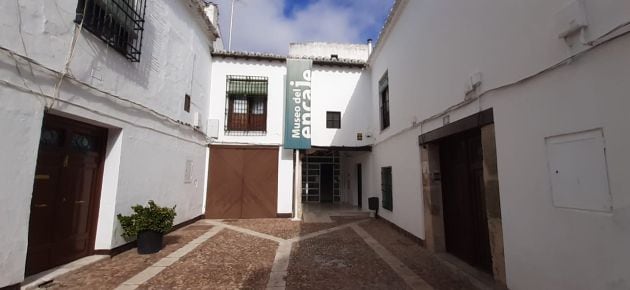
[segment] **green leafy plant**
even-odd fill
[[[122,237],[127,241],[135,239],[138,233],[145,231],[153,231],[161,233],[167,233],[173,226],[174,217],[176,216],[175,205],[171,208],[167,207],[163,207],[156,205],[154,201],[150,200],[147,206],[138,205],[132,206],[133,214],[129,216],[124,216],[118,213],[117,217],[122,227],[123,231]]]

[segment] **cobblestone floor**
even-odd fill
[[[166,237],[166,246],[161,252],[151,255],[137,255],[135,248],[112,258],[95,263],[55,279],[46,288],[63,289],[180,289],[414,289],[458,290],[477,289],[467,276],[450,267],[383,221],[359,217],[334,217],[332,223],[305,224],[284,219],[201,221],[172,233]]]
[[[351,228],[344,229],[299,242],[292,249],[287,280],[287,289],[409,289],[402,279],[370,249]]]
[[[54,289],[113,289],[128,279],[179,248],[210,229],[213,226],[205,225],[192,225],[170,233],[164,237],[165,247],[158,253],[147,255],[139,255],[135,249],[124,252],[109,259],[103,260],[57,278],[45,288]]]
[[[212,238],[141,286],[139,289],[264,289],[267,284],[277,246],[277,243],[260,238],[250,236],[227,229],[222,231]]]

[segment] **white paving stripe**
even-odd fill
[[[279,244],[277,249],[267,285],[267,289],[275,289],[282,290],[286,289],[286,276],[287,278],[290,255],[293,243],[312,238],[346,228],[352,228],[374,251],[379,257],[389,265],[402,280],[413,289],[428,290],[434,289],[425,281],[414,273],[404,264],[394,256],[383,246],[358,225],[366,220],[357,221],[290,239],[284,239],[237,226],[226,224],[218,220],[203,220],[202,223],[213,225],[214,227],[204,234],[180,248],[166,257],[160,260],[120,285],[115,289],[120,290],[128,290],[135,289],[139,286],[155,276],[167,267],[171,265],[198,246],[219,232],[223,229],[228,229],[254,236],[274,241]]]
[[[351,227],[377,254],[385,262],[397,273],[399,277],[403,279],[407,285],[413,289],[430,290],[434,290],[428,283],[418,276],[410,269],[398,259],[394,256],[383,246],[364,230],[356,224],[352,224]]]
[[[243,233],[261,238],[271,240],[280,243],[287,241],[285,239],[279,238],[274,236],[244,228],[232,225],[226,224],[220,221],[212,220],[203,220],[204,223],[207,224],[218,226],[222,226],[228,229]]]
[[[267,289],[286,289],[286,279],[288,271],[289,260],[292,247],[293,243],[286,241],[280,243],[277,249],[272,268],[267,286]]]
[[[308,239],[312,238],[325,234],[333,232],[339,230],[347,228],[353,225],[359,224],[360,223],[368,221],[366,220],[359,220],[361,221],[357,221],[331,228],[315,232],[301,236],[289,239],[286,241],[293,242],[297,242]]]
[[[213,227],[204,234],[193,240],[167,256],[161,259],[141,272],[124,282],[115,289],[118,290],[128,290],[135,289],[140,285],[144,283],[158,274],[167,267],[171,265],[190,252],[204,242],[221,231],[225,227],[220,224]]]

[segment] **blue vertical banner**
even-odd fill
[[[285,127],[283,147],[286,149],[307,149],[311,148],[311,82],[312,60],[304,59],[287,59],[287,69],[285,107]]]

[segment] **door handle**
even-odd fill
[[[50,179],[50,175],[46,174],[37,174],[39,175],[35,175],[35,180],[46,180]]]
[[[34,207],[37,208],[43,208],[49,206],[46,204],[34,204]]]
[[[75,201],[75,204],[82,204],[86,202],[82,200],[81,200],[77,201]]]

